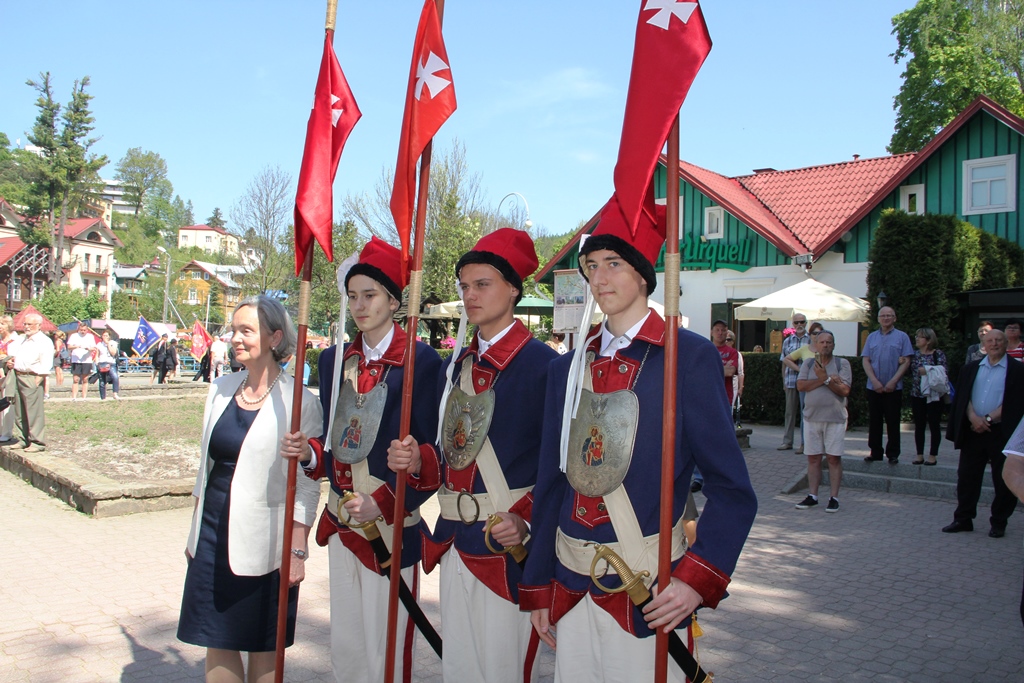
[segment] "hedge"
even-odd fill
[[[318,363],[319,356],[323,349],[315,348],[306,350],[306,363],[308,363],[310,367],[310,375],[308,383],[308,386],[319,386]]]

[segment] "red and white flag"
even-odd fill
[[[332,243],[333,199],[332,186],[342,151],[348,137],[361,114],[334,52],[330,36],[326,36],[313,105],[308,122],[304,151],[298,180],[294,218],[296,257],[296,275],[300,272],[312,239],[316,238],[329,260],[333,260]]]
[[[212,342],[212,338],[202,324],[197,320],[194,324],[192,332],[191,347],[190,354],[198,360],[201,360],[209,348]]]
[[[457,107],[452,75],[443,39],[440,22],[434,0],[426,0],[419,21],[415,41],[390,207],[400,239],[403,262],[408,263],[412,229],[412,217],[415,205],[417,163],[427,144]]]
[[[617,163],[614,172],[615,191],[626,221],[635,236],[645,197],[670,128],[696,75],[710,51],[712,43],[698,2],[688,2],[680,0],[643,0],[636,31],[634,54]],[[654,222],[654,215],[647,218]]]

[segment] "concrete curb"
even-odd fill
[[[0,466],[51,496],[63,501],[77,510],[93,517],[101,518],[193,506],[191,495],[195,478],[146,481],[126,484],[84,469],[60,459],[41,453],[24,454],[19,450],[3,447],[0,451]]]

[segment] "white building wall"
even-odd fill
[[[752,300],[798,283],[807,278],[802,266],[786,265],[784,266],[755,267],[743,272],[722,268],[715,271],[685,271],[680,273],[681,289],[680,312],[689,318],[689,330],[709,338],[712,321],[711,306],[731,299]],[[816,280],[852,296],[865,297],[867,289],[866,278],[868,263],[844,263],[842,254],[828,253],[815,263],[809,274]],[[857,323],[828,322],[822,324],[836,335],[836,353],[842,355],[857,355]],[[651,299],[664,304],[664,275],[658,274],[658,287]]]

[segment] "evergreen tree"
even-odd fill
[[[219,207],[215,207],[211,216],[207,219],[206,224],[214,228],[224,228],[226,222],[223,217],[222,211]],[[190,203],[189,204],[189,208],[191,208]]]
[[[61,192],[61,174],[59,168],[60,137],[58,133],[58,121],[61,105],[54,100],[50,71],[39,74],[39,81],[27,80],[26,84],[40,93],[35,103],[39,110],[31,132],[26,135],[29,142],[41,149],[41,162],[37,166],[40,188],[47,198],[47,212],[50,223],[54,222],[56,202]]]

